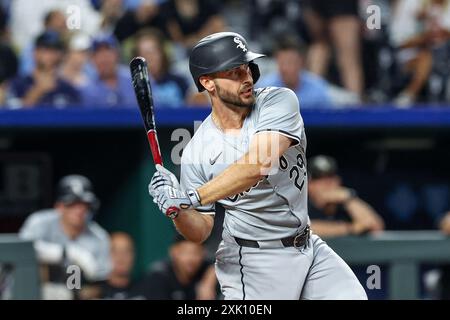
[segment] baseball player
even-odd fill
[[[19,236],[23,239],[34,241],[34,245],[39,262],[50,267],[50,282],[57,283],[63,282],[65,286],[66,269],[68,265],[79,265],[85,279],[93,282],[101,280],[106,280],[111,270],[111,264],[109,252],[109,234],[90,218],[99,205],[99,201],[93,191],[92,185],[89,179],[80,175],[69,175],[62,178],[58,184],[55,207],[38,211],[31,214],[24,223],[19,232]]]
[[[202,38],[192,50],[190,57],[190,70],[199,92],[206,90],[210,97],[212,105],[212,112],[201,125],[182,153],[180,184],[172,173],[158,165],[149,187],[149,192],[162,211],[170,217],[181,234],[192,241],[201,242],[208,238],[214,223],[215,202],[220,203],[226,210],[224,222],[223,239],[216,253],[216,273],[225,299],[367,299],[366,293],[351,270],[342,259],[317,236],[310,232],[307,208],[306,140],[303,121],[299,112],[299,103],[295,93],[286,88],[268,87],[255,90],[254,85],[259,77],[259,69],[254,60],[264,56],[249,50],[246,40],[239,33],[221,32]],[[180,211],[166,210],[174,206]]]

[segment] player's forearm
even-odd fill
[[[234,196],[249,189],[254,186],[262,179],[269,174],[270,169],[276,165],[280,157],[292,144],[293,140],[275,132],[263,132],[254,136],[250,144],[249,151],[240,159],[226,169],[219,175],[204,185],[197,189],[202,204],[206,205],[231,196]]]
[[[176,228],[185,238],[196,243],[200,243],[206,240],[209,236],[213,227],[213,217],[209,215],[202,214],[195,210],[181,210],[177,217],[173,221]]]
[[[260,163],[254,164],[249,163],[248,159],[250,158],[246,155],[239,161],[231,165],[219,175],[201,187],[197,189],[202,205],[206,205],[228,197],[233,196],[250,188],[265,176],[263,173],[266,166]]]

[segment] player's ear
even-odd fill
[[[215,84],[212,78],[208,76],[201,76],[199,79],[200,84],[209,92],[210,92],[214,91],[215,87]]]

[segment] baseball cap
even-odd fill
[[[332,176],[336,175],[338,170],[337,163],[335,159],[329,156],[322,155],[318,155],[309,159],[307,163],[308,174],[311,179],[315,179]]]
[[[57,201],[69,204],[77,202],[82,202],[88,204],[93,210],[97,210],[100,204],[98,199],[93,191],[93,187],[91,181],[87,177],[80,175],[75,174],[71,174],[63,177],[58,184],[56,197]]]
[[[65,44],[58,32],[52,31],[45,31],[38,36],[35,41],[35,47],[38,48],[51,48],[59,50],[64,50],[65,48]]]
[[[94,51],[102,47],[106,47],[116,49],[120,46],[119,45],[117,40],[113,35],[109,34],[100,34],[102,35],[98,35],[93,39],[92,43],[91,48]]]

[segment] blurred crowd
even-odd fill
[[[0,0],[0,107],[13,109],[38,107],[119,108],[133,107],[135,103],[127,64],[133,56],[140,55],[148,60],[156,108],[173,108],[209,106],[207,97],[197,93],[188,70],[189,49],[200,39],[211,33],[230,30],[240,33],[248,39],[253,50],[265,53],[268,57],[259,62],[262,76],[257,86],[287,86],[298,94],[302,108],[338,108],[353,106],[388,104],[404,109],[419,104],[447,104],[450,99],[450,0],[345,0],[337,1],[315,0],[253,0],[244,2],[231,0],[220,2],[208,0],[42,0],[38,2],[26,0]]]

